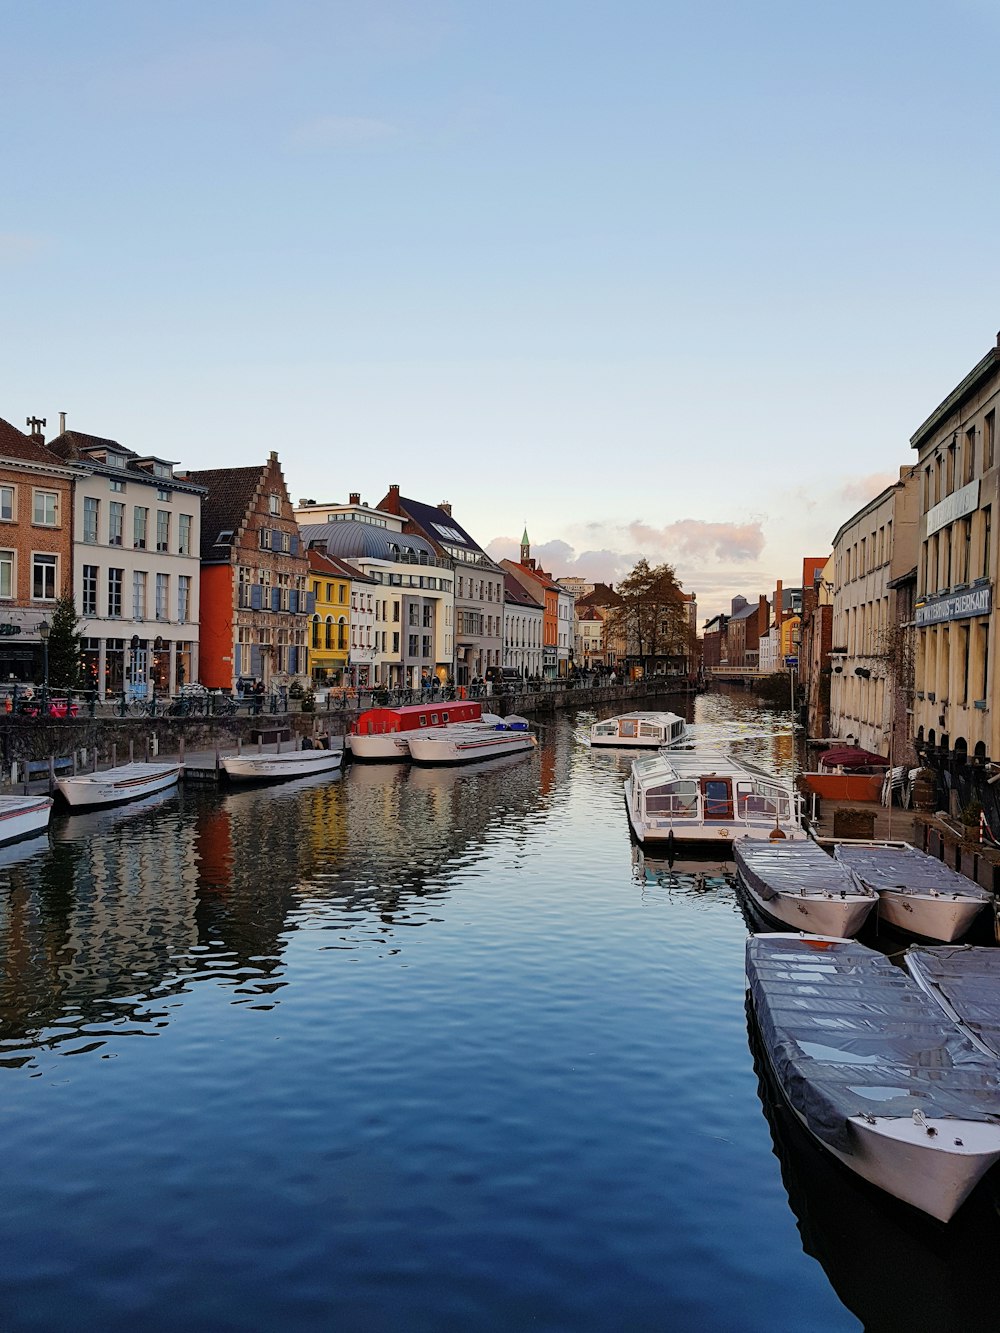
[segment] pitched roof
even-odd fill
[[[600,607],[605,606],[617,606],[623,604],[623,599],[615,590],[605,583],[597,583],[591,592],[577,599],[577,607],[586,606]]]
[[[242,525],[254,499],[266,465],[252,467],[204,470],[188,472],[185,479],[207,488],[208,493],[203,504],[201,527],[201,559],[209,561],[228,560],[233,537],[220,544],[218,540],[220,533],[227,531],[235,534]]]
[[[432,543],[443,548],[444,543],[464,548],[485,556],[485,551],[451,514],[439,507],[407,497],[399,496],[398,501],[400,516],[409,518]],[[377,507],[386,508],[390,501],[391,491]]]
[[[542,603],[538,602],[529,590],[508,570],[504,568],[504,600],[520,605],[527,606],[537,609],[544,609]]]
[[[561,587],[552,580],[550,576],[542,571],[530,569],[512,560],[506,559],[500,561],[501,567],[512,575],[535,596],[539,588],[544,591],[565,592]]]
[[[4,419],[0,418],[0,456],[51,465],[60,465],[64,460],[50,450],[39,437],[30,436],[22,432]]]
[[[114,440],[73,430],[67,430],[51,441],[49,447],[63,458],[79,459],[83,451],[99,448],[119,453],[129,458],[137,458],[139,454]]]
[[[374,583],[374,579],[345,560],[330,555],[314,547],[309,547],[308,553],[310,573],[336,577],[345,578],[355,581]]]

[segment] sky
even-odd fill
[[[671,563],[705,619],[745,596],[800,582],[802,556],[827,554],[838,527],[910,462],[909,436],[995,342],[1000,323],[996,229],[1000,184],[992,144],[1000,6],[993,0],[742,1],[630,0],[332,0],[0,1],[0,319],[0,414],[22,429],[29,414],[68,425],[195,468],[245,466],[278,451],[293,499],[378,501],[392,483],[424,502],[451,501],[455,517],[493,554],[515,554],[526,524],[536,558],[555,574],[615,581],[642,556]]]

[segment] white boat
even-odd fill
[[[706,750],[674,751],[634,760],[624,786],[627,814],[637,841],[665,845],[669,850],[678,844],[736,842],[743,839],[805,839],[801,821],[801,798],[792,786],[757,773],[720,752]]]
[[[676,745],[687,739],[686,721],[681,717],[669,712],[638,711],[606,719],[593,724],[590,730],[590,744],[594,747],[637,748],[657,749]]]
[[[366,760],[391,761],[408,760],[410,756],[409,739],[411,734],[429,729],[485,720],[480,701],[457,700],[432,702],[394,707],[376,706],[362,712],[352,727],[346,742],[354,758]]]
[[[995,1059],[980,1053],[911,980],[885,956],[854,941],[798,935],[754,935],[747,941],[747,975],[762,1042],[777,1083],[794,1114],[821,1146],[857,1174],[893,1196],[946,1223],[953,1216],[981,1178],[1000,1157],[1000,1067]]]
[[[110,805],[138,799],[177,784],[181,771],[179,763],[136,762],[97,772],[56,780],[58,789],[68,803],[74,807]]]
[[[995,947],[956,945],[931,947],[911,946],[904,955],[905,967],[920,987],[961,1029],[978,1049],[995,1058],[1000,1058],[1000,950]]]
[[[409,740],[410,755],[414,762],[424,764],[452,764],[476,761],[533,750],[537,744],[536,738],[529,730],[527,720],[512,714],[493,725],[468,723],[411,734]]]
[[[866,921],[878,901],[878,896],[811,840],[769,842],[744,840],[734,844],[734,857],[741,883],[755,909],[771,923],[813,934],[852,938]]]
[[[0,844],[15,842],[37,834],[48,827],[53,800],[47,796],[27,796],[5,795],[0,797]]]
[[[230,781],[238,782],[249,781],[271,782],[288,780],[339,769],[343,761],[343,749],[328,749],[296,750],[279,753],[247,753],[222,757],[221,764]]]
[[[908,934],[935,941],[951,942],[965,935],[976,917],[992,899],[986,890],[934,858],[905,845],[836,844],[834,856],[863,883],[879,893],[878,916],[881,922]]]

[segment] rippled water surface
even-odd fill
[[[759,1084],[744,1000],[744,922],[723,862],[671,869],[632,850],[621,795],[627,758],[591,751],[575,738],[591,714],[548,722],[537,754],[447,771],[357,765],[334,779],[226,794],[193,790],[102,814],[59,817],[47,838],[0,851],[0,1116],[0,1320],[4,1329],[473,1330],[815,1329],[872,1328],[978,1328],[980,1292],[962,1252],[857,1186],[794,1136]],[[699,728],[767,769],[789,772],[795,760],[786,715],[758,713],[731,697],[698,700]],[[995,1246],[995,1214],[976,1216],[976,1244]],[[906,1267],[893,1281],[878,1248]]]

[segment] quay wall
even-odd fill
[[[286,713],[219,717],[190,716],[186,717],[124,718],[107,714],[89,718],[32,720],[0,716],[0,774],[9,780],[12,764],[17,763],[22,772],[25,762],[70,757],[76,752],[79,763],[91,768],[96,748],[98,767],[110,764],[113,751],[118,762],[127,760],[130,744],[138,760],[155,750],[164,757],[179,755],[182,743],[186,753],[234,749],[238,739],[245,745],[253,744],[259,731],[286,730],[294,737],[327,733],[335,740],[344,735],[357,715],[357,708],[322,710],[304,713],[295,708]],[[656,698],[683,698],[685,693],[636,684],[570,689],[547,689],[482,698],[483,707],[504,716],[515,712],[529,717],[549,715],[561,710],[615,706],[625,711]]]

